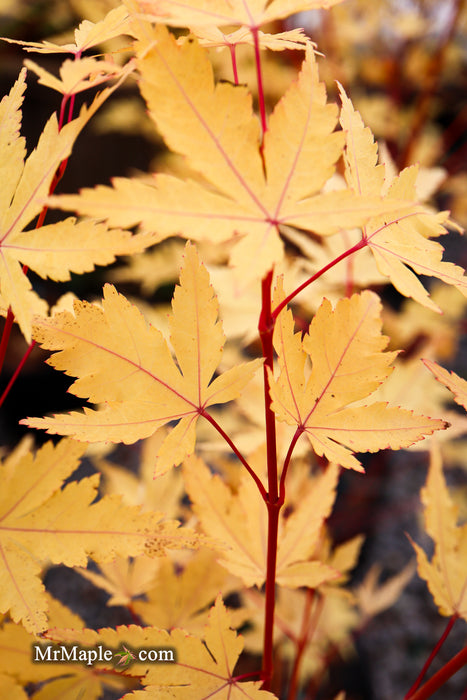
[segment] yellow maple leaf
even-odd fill
[[[145,623],[169,630],[175,628],[182,628],[192,634],[201,632],[206,620],[206,606],[211,605],[221,590],[224,596],[234,587],[227,584],[228,572],[215,561],[216,553],[205,548],[197,551],[180,572],[180,565],[176,564],[167,557],[160,562],[160,567],[151,587],[147,587],[145,591],[146,595],[144,600],[134,600],[133,609]]]
[[[14,452],[1,466],[3,488],[0,500],[0,549],[3,565],[0,569],[0,611],[9,612],[14,621],[21,621],[27,630],[38,633],[47,627],[47,601],[44,596],[44,588],[39,578],[43,562],[61,563],[67,566],[85,566],[89,555],[97,561],[110,561],[119,553],[124,556],[142,553],[163,554],[166,548],[195,546],[199,538],[191,531],[179,529],[176,521],[161,522],[162,515],[155,513],[141,513],[140,508],[124,506],[119,496],[107,496],[95,503],[99,479],[98,475],[73,482],[62,488],[63,482],[78,466],[85,447],[71,440],[63,440],[55,447],[49,443],[43,446],[34,458],[30,452],[17,459]]]
[[[432,360],[425,359],[422,360],[427,367],[433,374],[440,383],[445,385],[454,395],[454,399],[458,404],[462,406],[467,410],[467,381],[458,376],[455,372],[450,372]]]
[[[370,219],[364,229],[364,239],[374,255],[379,271],[388,277],[401,294],[411,297],[423,305],[436,311],[441,311],[436,303],[432,300],[415,273],[436,277],[448,284],[453,285],[467,297],[467,280],[461,267],[442,260],[443,247],[431,238],[447,233],[443,225],[448,219],[447,211],[434,214],[419,204],[413,204],[404,210]],[[377,146],[369,129],[364,126],[361,116],[354,108],[350,100],[340,85],[342,108],[340,121],[346,137],[345,162],[345,175],[348,185],[361,195],[374,196],[384,193],[387,188],[384,165],[377,165]],[[386,194],[386,199],[409,203],[417,201],[416,183],[419,166],[411,166],[403,170],[392,182]]]
[[[184,493],[182,476],[180,472],[175,470],[170,470],[163,474],[154,477],[154,465],[157,460],[157,454],[168,434],[168,430],[162,428],[142,442],[139,474],[132,473],[128,468],[117,466],[109,461],[99,458],[94,460],[96,467],[103,475],[103,488],[105,493],[122,494],[123,501],[129,505],[140,505],[143,510],[163,511],[168,517],[178,519],[182,517],[182,510],[181,502]]]
[[[391,607],[399,598],[403,590],[412,578],[415,571],[415,564],[412,560],[401,571],[378,585],[381,572],[381,565],[375,564],[371,567],[364,579],[354,590],[358,605],[362,613],[365,620],[370,618]]]
[[[75,31],[75,43],[59,45],[50,41],[36,42],[30,42],[6,38],[2,37],[2,40],[23,45],[26,51],[50,54],[53,53],[71,53],[77,56],[95,46],[116,37],[126,33],[129,23],[129,18],[127,9],[122,5],[109,11],[108,13],[102,20],[95,23],[88,20],[83,20]]]
[[[99,567],[101,573],[74,566],[74,570],[86,579],[109,594],[108,606],[127,606],[132,604],[134,598],[146,593],[151,586],[160,568],[160,561],[142,556],[133,559],[118,557],[113,561],[108,563],[101,563]]]
[[[247,586],[261,586],[266,576],[267,532],[267,509],[257,487],[248,474],[243,475],[235,495],[218,475],[212,475],[201,459],[191,458],[184,463],[184,476],[187,492],[193,504],[192,509],[198,517],[205,533],[218,540],[225,551],[221,549],[220,562],[234,575],[240,577]],[[312,561],[311,557],[316,547],[324,520],[329,515],[334,501],[338,470],[334,465],[313,484],[291,516],[286,519],[282,513],[280,520],[276,572],[276,582],[290,588],[305,586],[314,588],[338,576],[337,572],[319,561]],[[254,461],[250,456],[250,463],[253,467],[264,461],[264,454],[259,450]]]
[[[137,6],[150,17],[158,22],[165,22],[170,25],[184,27],[212,25],[217,26],[234,25],[238,24],[254,29],[268,22],[288,17],[299,12],[314,9],[326,9],[343,1],[341,0],[273,0],[269,2],[265,0],[251,0],[247,2],[240,0],[190,0],[182,3],[177,0],[139,0]]]
[[[419,575],[426,581],[435,603],[438,607],[440,614],[447,616],[457,615],[467,620],[467,525],[457,525],[458,511],[449,494],[443,474],[440,446],[434,445],[432,449],[429,471],[425,487],[421,490],[421,499],[424,506],[425,530],[434,542],[434,553],[430,561],[422,548],[412,541],[417,557]]]
[[[180,421],[164,441],[158,452],[157,474],[178,464],[194,449],[197,420],[209,406],[234,400],[262,362],[257,360],[234,367],[212,380],[220,361],[225,340],[221,322],[217,320],[218,306],[206,269],[200,263],[194,246],[187,243],[180,280],[173,297],[173,314],[170,320],[171,339],[178,365],[173,359],[166,340],[158,330],[147,325],[141,313],[110,285],[105,285],[102,309],[86,302],[75,303],[75,316],[67,312],[56,314],[52,319],[38,319],[34,329],[34,337],[43,347],[57,351],[48,361],[52,366],[78,377],[69,390],[76,395],[104,405],[103,410],[95,411],[85,408],[83,413],[74,412],[64,416],[24,420],[30,426],[92,442],[104,440],[129,443],[148,436],[162,426],[175,420]]]
[[[120,626],[116,630],[107,628],[96,631],[86,629],[81,631],[67,630],[52,630],[47,633],[47,637],[57,642],[72,643],[93,647],[99,644],[116,649],[123,644],[132,649],[172,649],[175,662],[154,663],[135,661],[124,673],[134,675],[141,675],[145,689],[123,696],[126,700],[171,698],[175,700],[206,700],[214,698],[218,700],[273,700],[276,696],[261,689],[261,681],[243,682],[235,677],[234,670],[238,659],[243,649],[243,638],[230,628],[230,616],[219,594],[211,610],[202,636],[194,636],[179,628],[173,630],[170,634],[166,631],[155,627]]]
[[[66,59],[61,65],[59,71],[59,78],[31,60],[24,60],[24,65],[38,75],[40,84],[55,90],[64,95],[70,96],[96,86],[113,78],[119,77],[125,69],[118,65],[110,61],[98,60],[92,57],[85,57],[78,60]]]
[[[26,158],[25,139],[19,135],[22,95],[25,88],[25,70],[23,69],[11,91],[0,102],[0,137],[2,187],[0,197],[0,284],[2,298],[11,308],[26,339],[30,341],[32,314],[46,314],[47,304],[38,298],[22,268],[25,264],[41,276],[63,281],[69,279],[71,272],[81,273],[92,270],[95,264],[108,264],[114,261],[116,255],[143,249],[147,243],[122,230],[109,231],[106,226],[93,221],[76,223],[74,218],[32,230],[23,230],[40,212],[54,176],[61,162],[70,155],[74,142],[81,130],[114,88],[103,90],[89,108],[83,107],[79,116],[59,130],[56,114],[49,119],[39,139],[36,149]]]
[[[261,148],[259,122],[252,109],[252,96],[245,87],[224,82],[215,83],[212,66],[205,50],[195,41],[187,41],[180,45],[163,25],[154,28],[146,27],[137,46],[142,92],[152,117],[170,149],[184,156],[190,169],[201,175],[201,179],[180,179],[172,175],[158,173],[152,183],[115,177],[112,187],[103,186],[82,190],[79,195],[63,195],[50,198],[50,204],[108,221],[108,225],[128,227],[138,224],[161,240],[175,234],[196,240],[222,241],[239,238],[231,253],[230,263],[238,269],[244,283],[262,276],[283,257],[283,245],[279,234],[281,225],[287,224],[325,235],[362,224],[370,217],[402,206],[390,198],[361,196],[351,190],[321,193],[322,187],[332,175],[343,148],[344,134],[336,132],[337,106],[327,103],[325,86],[320,82],[312,47],[307,47],[300,74],[274,109]]]
[[[220,49],[225,47],[233,48],[243,44],[252,45],[254,42],[251,31],[246,27],[242,27],[233,32],[224,32],[214,26],[201,26],[193,27],[192,31],[203,47]],[[260,48],[267,48],[274,51],[293,50],[304,50],[308,44],[313,44],[302,28],[295,28],[287,31],[271,34],[258,31],[258,40]]]
[[[383,351],[389,340],[381,334],[380,303],[378,296],[368,290],[339,301],[334,310],[325,298],[305,335],[295,334],[292,312],[284,310],[279,314],[274,333],[274,344],[279,360],[279,373],[276,379],[270,372],[272,405],[278,419],[295,426],[307,436],[315,452],[345,467],[362,471],[361,464],[351,452],[369,451],[373,452],[386,448],[397,449],[408,446],[436,430],[446,428],[444,421],[416,415],[410,411],[378,402],[362,406],[362,401],[377,389],[391,371],[391,364],[397,353]],[[276,294],[277,303],[284,296],[279,285]],[[311,372],[308,365],[311,359],[312,365]]]
[[[129,688],[129,679],[119,674],[105,674],[98,668],[88,665],[71,661],[49,661],[45,663],[38,663],[34,646],[42,644],[37,636],[25,630],[23,626],[8,622],[0,628],[0,675],[4,673],[17,680],[24,686],[30,683],[41,684],[40,690],[36,690],[32,697],[36,700],[49,700],[60,698],[60,700],[98,700],[106,690],[111,688],[122,693]],[[48,605],[48,623],[50,628],[81,630],[85,627],[83,620],[61,603],[46,593]],[[12,700],[15,696],[6,691],[6,686],[0,685],[0,696]]]

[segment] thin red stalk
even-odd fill
[[[232,66],[234,81],[235,85],[239,85],[238,72],[236,56],[236,45],[234,44],[230,44],[228,45],[231,57]]]
[[[253,671],[236,676],[234,676],[231,680],[237,683],[238,682],[249,679],[250,678],[258,677],[261,673],[258,671]]]
[[[257,77],[258,97],[258,103],[263,134],[263,138],[267,130],[267,125],[265,103],[261,64],[260,49],[259,43],[258,26],[249,27],[253,37]]]
[[[359,242],[327,264],[297,288],[290,294],[276,307],[272,313],[272,318],[273,322],[276,320],[279,314],[290,302],[296,296],[313,282],[338,263],[364,247],[367,245],[367,238],[362,238]]]
[[[259,490],[264,501],[267,502],[268,495],[260,479],[243,456],[231,439],[217,422],[210,414],[203,410],[200,414],[207,420],[208,420],[223,438],[254,480]]]
[[[3,366],[11,331],[14,320],[14,315],[11,310],[11,308],[8,308],[7,314],[0,344],[0,373]]]
[[[294,448],[300,436],[303,432],[303,430],[300,426],[298,426],[289,446],[288,450],[283,466],[280,480],[279,493],[281,500],[284,501],[285,499],[285,482],[288,469]]]
[[[298,688],[298,679],[301,660],[308,638],[308,633],[310,617],[312,605],[315,595],[315,589],[307,589],[306,594],[305,608],[303,613],[301,630],[298,638],[296,641],[296,645],[297,651],[295,657],[291,675],[287,700],[295,700]]]
[[[467,645],[447,663],[428,681],[418,690],[411,696],[411,700],[426,700],[431,697],[434,693],[446,683],[450,678],[467,664]]]
[[[10,380],[7,385],[3,393],[0,397],[0,407],[2,406],[10,390],[17,378],[33,349],[37,342],[34,339],[30,344],[27,349]]]
[[[419,687],[430,666],[450,632],[453,626],[458,618],[457,613],[450,618],[442,635],[431,652],[418,677],[413,685],[405,696],[405,700],[412,698]]]
[[[287,700],[296,700],[298,690],[299,674],[300,668],[306,648],[310,642],[317,627],[324,605],[324,597],[320,596],[317,597],[314,613],[310,620],[311,606],[315,599],[316,589],[307,589],[307,596],[306,605],[302,625],[302,629],[297,644],[297,651],[294,662],[294,666],[292,672]]]
[[[275,601],[275,586],[279,515],[283,502],[278,493],[278,477],[275,415],[272,409],[272,400],[270,394],[268,369],[273,370],[273,337],[274,323],[271,312],[271,291],[273,273],[272,269],[262,281],[262,307],[259,325],[259,330],[264,360],[263,370],[264,374],[264,389],[267,453],[268,491],[267,498],[268,526],[267,562],[265,589],[265,615],[262,676],[265,690],[269,688],[273,671],[273,636]]]

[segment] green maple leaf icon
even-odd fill
[[[121,665],[124,667],[129,666],[132,660],[136,660],[135,654],[131,651],[124,645],[122,645],[125,651],[120,652],[115,655],[121,658],[117,665]]]

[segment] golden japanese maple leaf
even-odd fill
[[[204,548],[197,551],[193,557],[189,559],[183,569],[168,557],[163,560],[158,560],[160,567],[151,587],[146,587],[145,598],[133,601],[133,609],[145,623],[169,630],[179,626],[191,634],[201,632],[206,621],[207,607],[212,604],[220,590],[224,596],[233,588],[231,576],[230,587],[227,583],[228,572],[216,562],[216,552]]]
[[[194,546],[199,538],[191,531],[179,529],[176,521],[161,522],[162,515],[157,513],[142,513],[139,507],[124,506],[119,496],[107,496],[94,503],[97,493],[99,474],[62,487],[64,481],[78,466],[85,447],[71,440],[63,440],[55,447],[49,443],[43,446],[33,458],[32,453],[10,455],[1,466],[1,479],[4,487],[0,499],[0,612],[9,612],[15,622],[21,621],[28,631],[39,632],[47,627],[47,603],[39,576],[44,563],[86,566],[89,555],[97,561],[111,561],[116,555],[163,554],[166,548]]]
[[[278,419],[292,425],[307,436],[315,452],[345,467],[362,471],[362,467],[352,452],[373,452],[386,448],[397,449],[408,446],[436,430],[446,428],[444,421],[417,415],[397,407],[389,407],[383,402],[375,402],[369,405],[363,403],[391,372],[391,364],[397,353],[383,351],[389,340],[381,334],[380,301],[376,294],[366,291],[338,302],[334,310],[325,298],[302,340],[300,333],[295,334],[293,317],[291,311],[283,311],[279,314],[274,333],[274,344],[279,360],[279,371],[276,377],[271,374],[272,407]],[[277,299],[283,295],[278,285]]]
[[[22,626],[6,621],[0,630],[0,676],[4,673],[15,677],[25,686],[30,683],[40,683],[42,697],[57,698],[64,700],[76,700],[80,698],[88,700],[98,700],[106,689],[111,688],[122,693],[128,688],[128,679],[118,675],[96,673],[94,668],[83,663],[56,661],[58,662],[37,663],[34,659],[34,646],[41,643],[37,636],[25,630]],[[54,627],[79,630],[85,626],[81,618],[49,595],[45,593],[48,604],[48,622],[50,629]],[[0,696],[11,700],[20,700],[15,694],[0,683]]]
[[[220,542],[225,551],[221,550],[219,561],[233,574],[241,578],[246,586],[262,586],[266,577],[267,529],[267,509],[257,487],[249,475],[244,474],[235,495],[218,475],[212,475],[207,466],[199,459],[191,458],[184,463],[184,476],[187,492],[193,504],[193,510],[198,517],[205,533]],[[325,518],[329,515],[333,505],[338,477],[338,469],[334,464],[323,476],[316,480],[289,518],[280,517],[276,573],[276,580],[278,584],[292,588],[303,586],[315,588],[325,582],[338,577],[338,572],[320,561],[311,561]],[[259,466],[256,462],[264,461],[265,456],[261,450],[250,463],[254,468]]]
[[[427,555],[421,547],[412,541],[417,555],[418,573],[427,583],[435,603],[438,607],[440,614],[447,616],[457,615],[467,620],[467,524],[457,524],[458,516],[458,508],[454,504],[447,488],[443,473],[441,455],[439,447],[435,445],[432,449],[429,471],[425,487],[421,490],[421,499],[424,506],[425,530],[434,542],[434,553],[430,561]]]
[[[454,395],[454,399],[458,404],[462,406],[467,410],[467,381],[458,376],[455,372],[450,372],[432,360],[422,360],[427,367],[433,374],[440,383],[445,385]]]
[[[124,695],[125,700],[147,700],[164,698],[176,700],[260,700],[273,700],[276,696],[261,689],[261,681],[244,681],[234,675],[235,666],[243,649],[243,638],[230,628],[230,616],[219,594],[211,610],[203,634],[198,636],[188,634],[185,630],[177,628],[170,632],[154,627],[141,628],[134,625],[127,627],[121,626],[116,629],[86,630],[49,630],[47,637],[57,642],[78,644],[92,648],[99,644],[117,650],[123,643],[131,649],[172,649],[174,662],[155,663],[135,661],[124,673],[141,676],[145,689]]]
[[[369,219],[363,230],[364,241],[374,255],[379,271],[388,277],[401,294],[414,299],[423,305],[436,311],[441,311],[431,298],[416,274],[434,276],[446,283],[453,285],[467,297],[467,280],[461,267],[442,260],[443,248],[439,243],[430,239],[447,233],[444,225],[448,219],[447,211],[435,214],[418,204],[413,204],[405,210]],[[377,163],[378,149],[370,129],[364,126],[361,116],[355,109],[341,86],[340,90],[342,105],[340,121],[346,137],[345,160],[345,175],[348,186],[361,195],[373,196],[384,194],[387,201],[392,199],[408,203],[417,201],[416,185],[418,166],[406,167],[389,185],[385,180],[385,166]]]
[[[343,1],[341,0],[273,0],[269,2],[265,0],[172,0],[140,0],[137,4],[141,10],[159,22],[165,22],[170,25],[184,27],[212,25],[217,26],[234,25],[238,24],[251,28],[257,28],[263,24],[290,16],[299,12],[314,9],[326,9]]]
[[[22,96],[26,86],[25,79],[26,73],[24,68],[10,92],[0,102],[0,173],[2,184],[0,195],[0,292],[6,306],[10,306],[26,340],[30,340],[33,313],[45,314],[47,307],[46,303],[38,298],[22,268],[24,264],[39,275],[59,281],[69,280],[71,272],[80,273],[92,270],[96,264],[106,265],[114,261],[116,255],[142,250],[146,245],[126,231],[117,230],[111,231],[105,226],[94,221],[76,223],[74,218],[32,230],[24,229],[40,213],[54,176],[61,162],[69,156],[76,138],[83,127],[114,88],[104,90],[89,108],[83,107],[79,117],[59,129],[56,116],[52,116],[45,126],[35,150],[26,158],[25,138],[20,135]]]
[[[92,442],[104,440],[129,443],[148,436],[167,423],[179,420],[158,451],[158,474],[178,464],[194,449],[197,421],[209,406],[234,400],[262,362],[257,360],[237,366],[212,379],[221,359],[225,339],[221,322],[217,319],[218,305],[206,270],[199,260],[194,246],[187,243],[180,281],[172,302],[173,314],[170,320],[171,340],[177,362],[172,357],[167,341],[157,329],[147,325],[141,313],[110,285],[105,286],[102,308],[86,302],[75,302],[75,316],[66,311],[48,319],[38,319],[34,329],[34,338],[45,348],[56,351],[49,361],[54,367],[78,378],[69,389],[73,394],[105,405],[97,412],[86,408],[83,413],[73,412],[67,415],[24,421],[30,426]]]
[[[144,230],[153,232],[158,240],[177,234],[193,240],[223,241],[236,238],[230,260],[244,282],[261,277],[283,257],[283,245],[279,234],[281,225],[286,224],[324,235],[363,224],[369,216],[401,208],[395,200],[360,195],[349,189],[321,194],[321,189],[333,173],[344,144],[344,134],[336,132],[337,106],[326,102],[326,88],[319,80],[313,49],[309,46],[298,78],[275,107],[262,143],[259,122],[252,108],[252,96],[245,87],[224,82],[216,84],[207,52],[194,40],[179,44],[164,26],[146,27],[137,45],[142,94],[147,102],[150,114],[169,148],[185,157],[188,167],[200,175],[198,179],[181,179],[169,174],[156,174],[153,183],[115,177],[112,187],[99,186],[94,189],[83,189],[80,194],[51,197],[50,204],[105,220],[112,226],[128,227],[139,223]]]
[[[92,22],[88,20],[83,20],[74,32],[75,42],[61,45],[49,41],[35,42],[31,42],[9,39],[2,36],[2,40],[22,45],[27,51],[50,54],[53,53],[71,53],[78,57],[84,52],[115,37],[122,35],[128,29],[129,19],[128,11],[123,5],[110,10],[102,20],[97,22]]]

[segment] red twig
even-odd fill
[[[429,698],[440,688],[458,671],[467,665],[467,645],[447,663],[428,681],[418,690],[414,694],[410,696],[410,700],[426,700]]]
[[[431,652],[420,673],[415,682],[406,695],[404,700],[408,700],[409,698],[413,698],[415,693],[419,687],[428,669],[445,641],[458,617],[456,613],[449,620],[444,632]]]
[[[275,321],[283,308],[285,308],[290,301],[313,282],[338,263],[364,247],[367,245],[367,238],[362,238],[359,242],[337,257],[317,272],[297,288],[290,294],[276,307],[272,313],[272,320]]]
[[[258,102],[263,133],[263,137],[267,130],[267,125],[265,104],[264,89],[262,75],[261,64],[258,28],[259,27],[253,26],[249,28],[253,37],[256,67],[258,94]]]
[[[273,670],[273,636],[275,601],[275,586],[278,532],[279,515],[283,502],[278,493],[278,478],[275,415],[272,409],[272,402],[269,389],[269,379],[268,368],[272,370],[273,366],[273,337],[274,323],[271,312],[271,292],[273,272],[272,269],[262,281],[262,307],[259,325],[259,330],[262,346],[264,361],[264,390],[267,448],[268,491],[266,504],[268,511],[267,565],[265,588],[265,616],[262,675],[265,689],[269,688]]]
[[[260,479],[251,467],[228,435],[211,415],[205,411],[200,414],[207,420],[208,420],[227,443],[233,452],[241,462],[251,476],[254,480],[259,490],[264,501],[267,502],[267,493]]]

